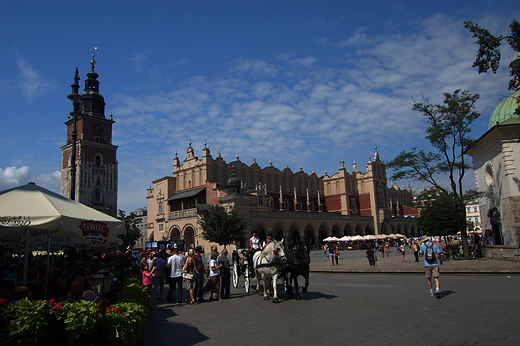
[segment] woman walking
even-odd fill
[[[331,266],[334,266],[334,248],[333,246],[329,246],[327,254],[328,258],[329,257],[331,264]]]
[[[193,249],[188,250],[188,257],[185,264],[183,268],[184,272],[184,279],[187,285],[188,295],[187,300],[186,298],[186,303],[188,303],[188,299],[192,299],[188,304],[192,304],[197,301],[194,296],[195,276],[198,275],[198,270],[197,270],[195,261],[193,257],[194,253]]]

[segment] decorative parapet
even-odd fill
[[[271,212],[266,212],[250,211],[250,217],[267,218],[277,218],[300,219],[317,219],[340,220],[346,220],[369,221],[373,220],[371,216],[361,216],[347,215],[324,213],[318,213],[296,212],[286,212],[288,211],[277,212],[269,211]]]
[[[188,209],[175,211],[170,212],[169,216],[169,220],[179,219],[182,218],[193,217],[197,215],[197,208],[190,208],[192,209]]]

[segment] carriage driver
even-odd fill
[[[254,277],[253,264],[253,256],[255,252],[261,250],[260,243],[260,239],[258,236],[258,232],[254,229],[252,233],[253,234],[251,238],[250,239],[250,247],[247,255],[248,257],[248,265],[250,268],[251,273],[252,277]],[[242,261],[243,263],[243,259],[242,257]]]
[[[250,239],[250,247],[253,251],[253,253],[260,249],[260,239],[258,236],[258,232],[255,230],[254,229],[252,233],[253,235]]]
[[[272,235],[272,233],[270,232],[268,232],[266,237],[268,238],[263,242],[262,250],[263,249],[269,244],[272,242],[273,242]]]

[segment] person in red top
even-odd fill
[[[156,267],[153,268],[152,271],[149,271],[149,267],[147,263],[146,263],[141,264],[142,277],[142,281],[147,293],[147,298],[145,302],[145,307],[148,309],[152,308],[151,307],[151,302],[153,291],[153,275],[155,271]]]

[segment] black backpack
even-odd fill
[[[433,244],[429,244],[431,245],[426,245],[425,258],[426,262],[430,264],[432,264],[436,263],[435,254],[435,252],[433,248]]]

